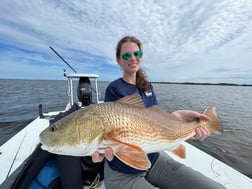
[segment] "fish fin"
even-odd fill
[[[215,112],[215,108],[214,106],[210,106],[204,110],[203,114],[207,115],[211,120],[209,122],[209,126],[208,128],[211,133],[218,134],[222,134],[221,122],[217,115],[216,110]]]
[[[110,140],[113,144],[111,147],[113,148],[114,154],[116,157],[129,166],[139,170],[147,170],[151,167],[151,163],[148,158],[146,154],[141,147],[137,146],[137,145],[125,143],[118,140],[112,137],[108,137],[107,135],[106,140]]]
[[[140,95],[136,94],[131,94],[133,95],[126,96],[116,101],[117,103],[126,104],[133,105],[139,108],[145,108],[145,106],[142,99]]]
[[[180,145],[170,151],[179,157],[183,159],[187,158],[186,157],[186,154],[184,145],[180,144]]]
[[[123,162],[128,165],[136,169],[141,170],[148,170],[151,166],[151,164],[146,154],[142,149],[141,147],[135,145],[129,144],[127,145],[123,144],[125,145],[120,145],[120,146],[116,152],[115,151],[115,156]]]
[[[154,111],[165,116],[166,117],[168,117],[172,115],[170,113],[163,110],[156,105],[154,105],[148,108],[148,109],[152,111]]]

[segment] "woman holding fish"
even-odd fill
[[[100,162],[104,157],[109,161],[106,161],[104,170],[105,176],[105,185],[107,189],[129,188],[142,189],[167,188],[171,189],[184,188],[219,189],[224,188],[225,187],[211,180],[200,173],[195,171],[188,167],[177,162],[168,156],[161,153],[152,153],[148,154],[148,158],[151,163],[151,167],[148,171],[144,171],[136,169],[127,165],[114,156],[111,148],[106,148],[106,152],[105,155],[95,152],[92,156],[93,162]],[[150,107],[157,104],[155,93],[151,84],[147,80],[146,76],[141,68],[141,59],[143,55],[141,42],[137,38],[130,36],[126,36],[118,42],[116,50],[116,56],[117,62],[123,71],[123,77],[114,81],[106,88],[105,101],[115,101],[123,97],[137,93],[141,96],[146,107]],[[210,120],[207,116],[193,111],[179,110],[169,114],[178,120],[191,121],[197,118],[197,119]],[[199,139],[204,138],[210,135],[209,129],[204,128],[200,128],[196,129],[196,135],[191,139]]]

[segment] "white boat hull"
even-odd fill
[[[186,142],[182,143],[186,148],[187,157],[184,159],[179,158],[168,151],[165,152],[176,160],[202,173],[208,177],[224,185],[228,189],[245,189],[252,188],[252,179],[249,178],[226,164],[222,162],[207,154]],[[31,122],[28,126],[24,128],[8,141],[0,147],[0,153],[1,151],[0,160],[0,184],[21,165],[24,160],[31,154],[39,142],[39,133],[49,125],[49,121],[46,119],[42,119],[38,118]],[[98,188],[105,188],[104,183]],[[55,115],[56,113],[52,113]]]
[[[0,184],[19,167],[27,157],[29,157],[36,147],[39,142],[39,133],[43,131],[49,124],[49,120],[45,119],[40,119],[38,116],[37,118],[20,131],[14,136],[0,147],[0,153],[1,151],[0,160]]]

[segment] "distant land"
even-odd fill
[[[193,85],[213,85],[228,86],[250,86],[251,88],[252,84],[241,84],[225,83],[203,83],[187,82],[153,82],[151,83],[162,84],[178,84]]]
[[[193,85],[212,85],[229,86],[247,86],[251,87],[252,85],[252,84],[241,84],[225,83],[206,83],[190,82],[167,82],[155,81],[151,81],[151,83],[162,84],[176,84]],[[68,79],[61,80],[63,79],[56,80],[52,79],[53,80],[49,79],[30,79],[14,78],[0,78],[0,80],[37,80],[54,81],[64,81]],[[98,81],[105,82],[110,82],[112,81],[108,81],[100,80]]]

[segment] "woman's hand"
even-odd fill
[[[203,114],[199,113],[195,111],[187,110],[178,110],[171,113],[171,115],[175,117],[177,119],[184,121],[194,121],[196,119],[201,119],[206,121],[210,121],[210,118],[207,116]]]
[[[95,163],[101,162],[105,157],[108,161],[111,161],[113,158],[114,157],[112,148],[108,147],[106,148],[105,149],[105,154],[102,154],[97,151],[93,153],[91,157],[92,157],[92,161]]]
[[[207,137],[211,135],[210,131],[206,128],[196,128],[195,130],[196,134],[192,137],[189,139],[196,140],[203,140]]]
[[[192,121],[196,119],[201,119],[206,121],[210,121],[210,118],[207,116],[203,114],[201,114],[197,112],[189,110],[178,110],[171,113],[175,118],[184,121]],[[195,130],[196,134],[190,139],[195,140],[199,139],[202,140],[211,135],[210,131],[206,128],[196,128]]]

